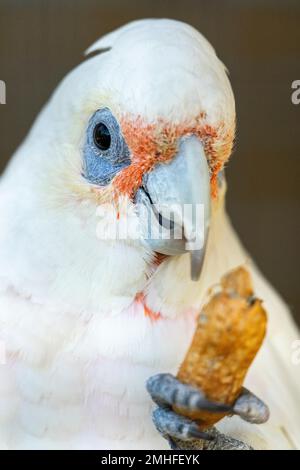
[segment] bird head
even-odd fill
[[[68,239],[79,237],[77,228],[71,225],[70,214],[90,228],[90,220],[97,221],[97,234],[101,233],[101,244],[88,247],[83,234],[76,247],[77,252],[86,252],[95,259],[94,274],[99,252],[114,247],[116,257],[123,246],[126,251],[126,264],[135,251],[143,260],[142,271],[146,273],[156,260],[191,252],[192,278],[199,278],[211,216],[211,206],[218,197],[218,178],[231,153],[235,130],[235,110],[233,94],[224,66],[207,40],[193,28],[180,22],[171,20],[144,20],[131,23],[101,38],[87,52],[88,58],[64,79],[42,112],[27,139],[22,151],[29,154],[30,165],[23,169],[20,179],[26,179],[35,192],[34,199],[45,208],[59,209],[64,215],[60,223],[65,227]],[[117,241],[107,236],[112,224],[122,227],[126,222],[126,236]],[[198,205],[202,208],[199,218],[194,209]],[[201,237],[197,238],[197,230],[202,230]]]

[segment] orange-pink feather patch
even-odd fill
[[[131,153],[131,164],[120,172],[115,178],[113,182],[113,186],[117,191],[132,197],[135,193],[142,183],[143,176],[153,168],[157,163],[170,161],[175,155],[177,151],[178,141],[180,137],[191,135],[196,135],[202,140],[207,157],[211,172],[211,190],[214,197],[217,195],[217,175],[229,157],[232,149],[234,134],[234,127],[227,130],[222,122],[216,128],[206,123],[205,115],[203,113],[190,125],[183,124],[179,125],[170,124],[164,120],[160,119],[154,124],[145,124],[141,118],[137,118],[133,119],[127,116],[121,119],[121,126],[123,134]]]

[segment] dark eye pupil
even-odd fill
[[[109,130],[105,124],[101,123],[100,123],[98,124],[97,124],[94,130],[94,141],[96,146],[101,150],[108,150],[110,146],[111,142],[111,136]]]

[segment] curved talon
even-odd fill
[[[268,406],[254,394],[247,389],[243,388],[241,393],[234,404],[232,410],[233,414],[240,416],[245,421],[256,424],[260,424],[265,423],[268,419],[270,414]]]
[[[153,413],[153,421],[157,429],[169,443],[172,450],[178,450],[251,450],[252,447],[241,441],[225,435],[221,433],[214,427],[202,432],[197,425],[193,421],[165,408],[157,408]]]
[[[251,423],[260,424],[266,422],[269,417],[269,410],[266,404],[254,394],[244,387],[240,395],[232,406],[227,405],[208,400],[203,393],[194,387],[184,384],[170,374],[158,374],[149,378],[146,385],[148,391],[154,402],[160,406],[170,407],[175,406],[191,411],[203,410],[217,413],[221,412],[234,414],[240,416],[242,419]]]
[[[168,409],[164,408],[157,408],[153,413],[153,421],[158,431],[167,439],[171,438],[176,439],[176,438],[183,441],[194,440],[212,440],[213,436],[199,429],[198,425],[191,420],[172,411]]]
[[[232,412],[232,407],[228,405],[222,404],[208,400],[203,393],[202,393],[197,389],[191,386],[181,383],[180,381],[170,374],[158,374],[149,378],[146,384],[147,389],[154,402],[160,406],[176,406],[190,411],[203,410],[217,413],[222,412]]]

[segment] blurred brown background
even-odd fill
[[[298,284],[299,258],[299,231],[300,107],[291,103],[291,83],[300,77],[300,1],[282,0],[168,0],[128,0],[0,0],[0,79],[5,81],[7,86],[7,105],[0,105],[0,164],[2,170],[16,147],[22,140],[37,113],[61,78],[82,59],[82,52],[99,36],[131,20],[144,17],[169,17],[185,21],[196,27],[208,38],[228,68],[236,98],[238,122],[236,149],[227,171],[229,185],[228,206],[235,225],[245,244],[265,274],[281,293],[300,322],[300,288]]]

